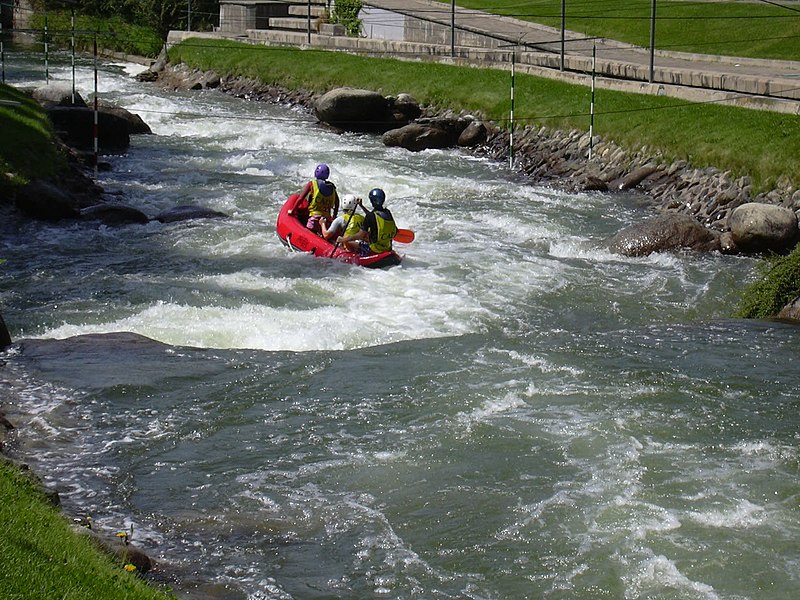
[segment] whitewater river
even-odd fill
[[[10,452],[30,463],[60,494],[69,515],[89,515],[103,531],[133,530],[133,539],[157,561],[156,577],[185,597],[276,599],[342,598],[453,599],[794,599],[800,595],[800,348],[797,328],[782,323],[730,319],[743,286],[756,276],[756,262],[746,258],[682,253],[627,259],[604,250],[605,238],[648,214],[635,196],[572,194],[528,184],[500,165],[452,151],[414,153],[384,147],[377,137],[328,133],[304,112],[226,97],[218,92],[167,93],[132,80],[133,65],[107,64],[99,76],[100,94],[142,115],[155,135],[135,137],[128,155],[108,158],[114,169],[101,175],[101,185],[150,215],[180,204],[197,203],[229,214],[229,219],[108,228],[86,223],[55,225],[2,218],[0,308],[16,341],[0,365],[4,409],[19,428]],[[281,202],[307,180],[317,162],[328,162],[340,191],[361,194],[381,185],[399,225],[417,232],[399,268],[371,270],[287,252],[275,235],[274,222]],[[45,74],[39,58],[14,53],[6,57],[6,78],[11,84],[41,84]],[[108,332],[133,332],[162,344],[121,341],[59,342],[42,340]],[[94,78],[87,62],[78,65],[78,89],[89,99]],[[68,81],[69,63],[62,56],[49,64],[53,78]]]

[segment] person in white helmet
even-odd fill
[[[329,241],[335,240],[338,236],[352,235],[358,232],[364,220],[364,216],[356,213],[357,208],[361,205],[361,199],[351,194],[343,195],[342,206],[341,204],[342,212],[331,224],[326,231],[325,239]]]

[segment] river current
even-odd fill
[[[530,184],[499,164],[455,151],[410,152],[384,147],[376,136],[329,133],[302,111],[232,98],[215,91],[171,93],[134,81],[135,65],[104,63],[99,77],[100,95],[141,115],[155,134],[135,136],[127,155],[106,157],[113,169],[100,174],[100,184],[150,215],[177,205],[195,203],[230,214],[230,218],[106,228],[92,223],[51,224],[3,218],[0,277],[0,308],[16,342],[1,363],[4,410],[19,427],[10,449],[56,487],[69,514],[91,516],[98,529],[127,531],[158,562],[156,573],[180,596],[263,599],[354,598],[443,599],[795,599],[800,593],[800,358],[797,328],[783,323],[730,319],[744,285],[756,276],[756,261],[741,257],[684,253],[628,258],[608,253],[603,242],[619,229],[648,215],[635,195],[573,194]],[[328,162],[340,192],[361,195],[382,186],[399,226],[417,232],[399,268],[371,270],[286,251],[275,235],[275,217],[285,197],[301,188],[318,162]],[[13,52],[6,56],[6,81],[23,87],[45,83],[41,57]],[[93,90],[92,64],[79,60],[76,86],[87,100]],[[93,338],[79,343],[73,335],[132,332],[161,343]],[[54,81],[70,82],[69,58],[61,55],[48,66]]]

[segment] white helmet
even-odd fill
[[[354,195],[350,194],[347,194],[343,196],[341,207],[343,211],[347,212],[355,210],[358,205],[358,201]]]

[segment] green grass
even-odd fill
[[[744,109],[717,104],[688,103],[677,99],[597,89],[595,107],[595,132],[630,149],[638,149],[645,146],[670,160],[685,159],[697,167],[713,166],[751,177],[757,189],[770,189],[781,176],[788,176],[798,183],[800,147],[800,116]],[[423,104],[479,112],[502,126],[506,126],[510,105],[510,77],[507,71],[425,63],[423,76],[419,63],[389,59],[368,58],[339,52],[258,46],[222,40],[190,39],[170,49],[170,60],[201,69],[244,76],[293,89],[307,89],[320,93],[338,86],[349,86],[379,91],[385,94],[410,93]],[[589,130],[590,90],[585,87],[527,75],[516,75],[515,122],[561,129]]]
[[[86,32],[97,32],[97,43],[99,48],[119,52],[147,57],[156,57],[162,49],[164,42],[152,28],[125,22],[120,16],[112,18],[76,15],[74,28],[76,48],[83,51],[93,52],[95,34]],[[70,12],[49,12],[47,16],[48,41],[63,47],[70,47],[72,35],[72,28]],[[43,39],[45,15],[36,13],[31,20],[31,28],[40,30],[39,38]]]
[[[742,318],[768,318],[776,316],[782,308],[800,296],[800,245],[790,255],[782,257],[774,257],[764,261],[761,265],[761,278],[746,288],[742,295],[742,300],[734,316]]]
[[[0,102],[0,193],[25,183],[34,177],[41,178],[51,177],[63,171],[67,165],[65,157],[57,150],[51,125],[46,115],[39,105],[30,97],[16,89],[4,84],[0,84],[0,101],[18,103],[18,105],[10,105]]]
[[[724,2],[692,2],[681,0],[658,0],[656,12],[656,49],[664,50],[747,57],[800,60],[800,13],[795,3],[784,8],[767,3],[730,1]],[[618,40],[644,47],[650,47],[651,0],[595,0],[591,2],[568,0],[565,4],[565,29],[593,36]],[[561,29],[561,0],[537,0],[522,3],[517,0],[458,0],[458,6],[509,16]],[[448,0],[439,0],[448,5]]]
[[[0,537],[0,556],[2,560],[0,571],[0,596],[10,600],[51,600],[55,598],[66,600],[106,599],[123,600],[165,599],[172,597],[149,586],[142,580],[127,572],[109,557],[99,552],[87,537],[73,532],[62,515],[50,505],[39,490],[15,467],[0,460],[0,522],[2,526]]]

